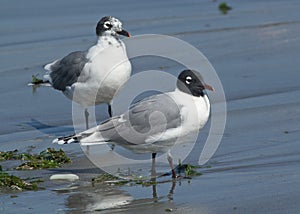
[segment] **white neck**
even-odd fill
[[[205,93],[203,97],[203,98],[206,104],[208,110],[210,110],[210,102],[208,97]]]
[[[104,34],[98,37],[97,45],[102,45],[107,46],[105,45],[120,44],[121,42],[121,40],[117,37],[107,33],[104,33]]]
[[[181,102],[186,108],[184,115],[185,116],[189,118],[191,122],[197,126],[194,127],[202,128],[207,121],[210,113],[210,102],[207,95],[205,94],[204,96],[196,97],[181,91],[177,88],[173,94],[176,100],[176,101],[180,106]],[[195,119],[194,114],[196,110],[198,117],[196,118]]]
[[[174,92],[179,94],[192,98],[194,100],[196,100],[203,99],[207,107],[207,109],[210,109],[210,102],[208,97],[205,93],[204,96],[199,96],[199,97],[191,95],[191,94],[186,93],[182,91],[177,88],[176,88]]]
[[[123,43],[120,39],[116,37],[111,35],[112,34],[103,34],[105,35],[98,36],[98,38],[97,43],[88,50],[87,57],[89,60],[93,60],[96,55],[97,57],[98,53],[111,46],[118,47],[124,47]]]

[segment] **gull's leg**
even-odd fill
[[[89,113],[87,108],[85,108],[84,115],[85,115],[86,129],[89,129],[89,126],[88,121]],[[87,146],[86,149],[87,154],[89,154],[89,146]]]
[[[168,151],[167,158],[172,171],[172,178],[176,178],[176,175],[173,163],[173,159],[171,153],[169,152]]]
[[[111,151],[113,151],[115,147],[115,144],[111,144],[110,149],[111,147]]]
[[[108,103],[108,113],[111,118],[112,116],[112,108],[111,103]]]
[[[151,180],[154,181],[155,181],[156,175],[155,167],[155,163],[156,153],[152,153],[152,160],[151,175]]]
[[[89,129],[88,119],[89,115],[88,109],[86,108],[85,107],[84,115],[85,115],[86,129]]]
[[[111,103],[108,103],[108,112],[111,119],[112,116],[112,108]],[[115,147],[115,146],[113,143],[111,146],[111,150],[113,151]]]
[[[154,201],[155,202],[157,202],[157,198],[156,183],[156,178],[155,163],[156,153],[152,153],[152,160],[151,175],[151,181],[153,182],[152,187],[152,191],[153,191],[152,193]]]

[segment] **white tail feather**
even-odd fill
[[[63,145],[61,144],[79,143],[82,145],[86,146],[91,145],[97,145],[109,143],[107,141],[107,139],[103,138],[100,132],[98,130],[97,132],[97,127],[95,127],[88,130],[78,134],[74,135],[67,136],[54,139],[52,142],[53,143]]]

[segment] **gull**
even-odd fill
[[[174,91],[151,96],[140,101],[132,105],[126,113],[111,118],[97,126],[75,135],[57,138],[52,142],[60,144],[79,143],[85,146],[103,144],[113,144],[118,145],[137,153],[147,153],[152,154],[152,165],[155,164],[156,153],[167,152],[167,159],[172,171],[172,177],[176,179],[176,175],[170,151],[172,147],[178,143],[185,143],[189,135],[193,132],[198,133],[208,121],[210,114],[210,102],[205,89],[214,91],[213,87],[205,83],[200,73],[193,70],[184,70],[179,75],[176,82],[176,88]]]
[[[88,106],[92,106],[102,103],[107,103],[109,116],[112,117],[112,100],[116,95],[120,89],[129,78],[131,74],[131,64],[128,58],[125,45],[118,37],[119,34],[130,38],[130,34],[122,28],[122,23],[117,19],[111,16],[105,16],[98,22],[96,27],[97,43],[91,47],[86,51],[76,51],[71,53],[64,57],[46,65],[44,67],[47,73],[44,77],[52,86],[55,89],[61,91],[68,98],[80,104],[85,110],[85,117],[86,127],[88,130],[88,118],[89,114],[87,110]]]

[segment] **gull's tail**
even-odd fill
[[[59,145],[66,144],[75,143],[79,143],[79,139],[78,138],[79,136],[75,134],[71,135],[62,137],[59,137],[53,140],[52,143],[61,144]]]
[[[80,144],[85,146],[90,145],[95,145],[104,144],[108,143],[106,139],[102,137],[102,136],[99,130],[98,132],[98,128],[97,126],[93,128],[92,128],[78,134],[75,134],[67,136],[57,138],[53,140],[53,143],[60,144],[60,145],[65,144],[76,143],[80,143]]]

